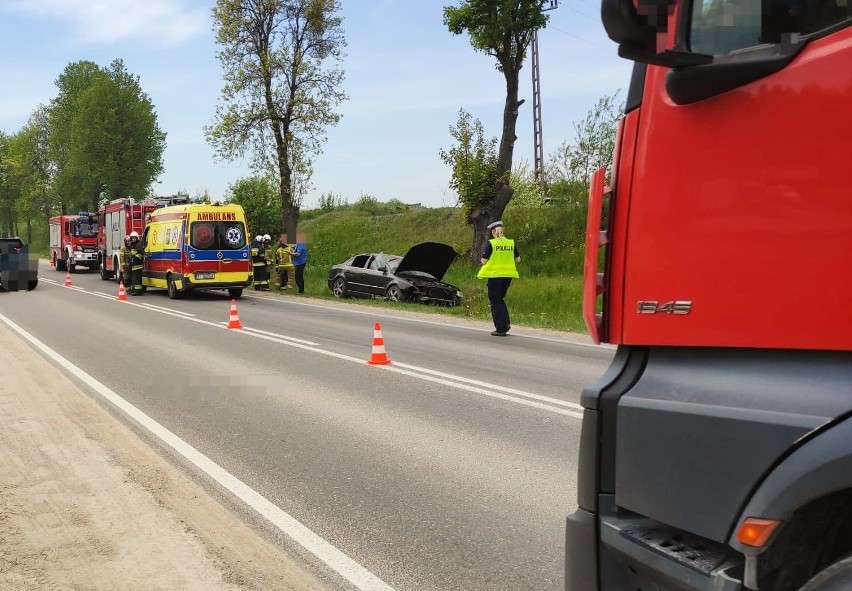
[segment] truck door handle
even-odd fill
[[[232,261],[232,259],[221,259],[221,262],[224,263],[231,263]]]

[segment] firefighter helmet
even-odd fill
[[[261,242],[263,240],[263,236],[259,235],[258,234],[255,238],[256,243],[257,242]]]
[[[130,234],[130,238],[138,238],[139,236],[138,232],[136,231],[132,231]]]
[[[264,240],[267,241],[271,241],[271,236],[269,234],[265,234],[263,237]]]

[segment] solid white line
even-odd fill
[[[265,296],[247,295],[243,298],[259,299],[293,305],[317,308],[327,311],[338,311],[342,313],[348,313],[364,315],[439,326],[482,332],[490,332],[492,328],[480,328],[408,317],[370,311],[350,309],[344,309],[333,306],[326,306],[300,301],[294,301],[288,298],[283,299]],[[545,341],[566,345],[572,345],[598,349],[616,349],[615,345],[587,343],[567,339],[560,339],[535,335],[528,335],[516,334],[512,336]]]
[[[244,326],[243,329],[249,331],[278,338],[309,345],[314,346],[319,346],[319,343],[314,342],[300,339],[267,331],[246,326]],[[221,321],[220,324],[227,326],[228,322]]]
[[[575,403],[511,388],[471,379],[421,367],[397,362],[393,362],[395,366],[442,377],[505,392],[538,400],[552,404],[560,405],[576,409],[582,411],[584,407]]]
[[[300,522],[198,451],[193,447],[117,394],[6,317],[0,313],[0,320],[72,375],[84,383],[190,462],[261,515],[361,591],[394,591],[392,588],[358,563],[315,533]]]
[[[190,317],[195,317],[195,315],[190,313],[178,310],[174,310],[166,308],[152,304],[139,302],[139,305],[154,309],[161,311],[172,312]]]
[[[454,388],[545,410],[579,419],[583,418],[582,413],[530,400],[496,392],[504,388],[497,385],[467,379],[422,368],[413,371],[405,368],[416,368],[416,366],[407,366],[403,363],[400,367],[388,366],[374,366],[379,368],[439,384],[450,386]],[[138,303],[126,301],[120,303],[164,314],[235,333],[293,347],[362,365],[366,365],[366,360],[322,349],[318,347],[291,341],[280,337],[244,329],[240,330],[228,330],[226,321],[217,323],[196,318],[191,318],[169,311],[152,309]],[[553,404],[565,405],[574,408],[572,403],[535,395],[531,397],[549,401]],[[105,297],[92,292],[82,291],[97,297]],[[529,394],[518,390],[513,392],[525,396]],[[478,384],[485,387],[478,387],[471,384]],[[467,381],[472,385],[461,383]],[[430,372],[437,375],[428,375]],[[111,296],[107,299],[113,300]]]

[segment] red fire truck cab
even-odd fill
[[[49,219],[49,242],[50,256],[57,271],[65,271],[74,272],[78,266],[83,266],[91,270],[98,269],[97,241],[98,233],[98,220],[96,215],[88,212],[80,212],[80,214],[55,216]]]
[[[618,345],[614,362],[602,377],[583,391],[576,509],[567,520],[566,588],[570,591],[828,591],[852,589],[852,237],[852,184],[844,172],[852,161],[852,4],[847,0],[602,0],[602,22],[621,55],[635,62],[615,148],[610,181],[598,170],[591,184],[586,250],[584,317],[593,339]]]
[[[148,215],[157,209],[158,205],[152,202],[145,202],[139,203],[130,198],[125,198],[112,201],[101,207],[98,213],[99,228],[97,249],[100,272],[102,280],[114,279],[117,283],[123,278],[123,263],[120,256],[120,250],[123,244],[124,237],[135,231],[142,237]]]

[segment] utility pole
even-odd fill
[[[536,181],[541,184],[543,192],[545,186],[543,170],[543,162],[544,158],[543,145],[541,115],[540,78],[539,63],[538,40],[538,31],[534,30],[531,45],[532,76],[533,94],[534,154],[534,173]],[[542,11],[549,11],[558,8],[558,0],[549,0],[548,5],[542,8]]]

